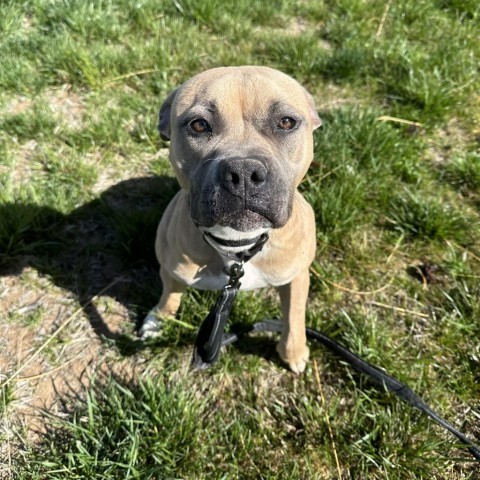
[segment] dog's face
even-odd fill
[[[160,110],[159,130],[164,138],[170,139],[170,159],[182,188],[189,192],[190,212],[194,222],[205,229],[220,227],[242,232],[248,232],[283,227],[290,216],[294,192],[308,169],[313,156],[312,131],[321,124],[311,97],[295,80],[280,72],[264,67],[228,67],[209,70],[194,77],[169,95]]]

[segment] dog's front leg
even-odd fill
[[[303,271],[288,284],[278,288],[280,296],[282,308],[284,325],[282,335],[277,347],[277,351],[284,362],[287,363],[291,370],[296,373],[300,373],[304,371],[309,357],[309,350],[306,344],[305,319],[306,304],[309,290],[309,271],[308,268]]]
[[[186,287],[177,281],[166,272],[166,270],[161,268],[160,273],[163,289],[159,303],[148,313],[138,333],[142,339],[154,336],[162,329],[162,319],[166,317],[174,317],[176,314],[180,305],[182,295]]]

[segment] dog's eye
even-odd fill
[[[203,133],[211,131],[210,125],[208,123],[205,119],[199,118],[201,119],[196,119],[190,122],[190,127],[197,133]]]
[[[283,130],[291,130],[296,126],[297,122],[296,120],[290,117],[283,117],[278,123],[277,127]]]

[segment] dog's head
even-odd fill
[[[209,70],[194,77],[171,93],[160,108],[159,127],[162,138],[170,140],[170,159],[181,186],[189,193],[191,217],[196,224],[205,229],[220,228],[242,232],[265,230],[284,226],[290,215],[294,193],[310,165],[313,155],[312,131],[321,125],[311,96],[299,83],[281,72],[265,67],[228,67]]]

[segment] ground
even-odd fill
[[[217,478],[414,479],[462,480],[479,478],[479,469],[447,433],[343,365],[333,354],[312,343],[312,360],[302,377],[288,372],[275,354],[275,335],[257,334],[225,350],[217,366],[192,375],[189,366],[196,329],[214,301],[215,294],[188,291],[178,317],[166,325],[160,339],[142,344],[135,335],[137,325],[162,292],[153,247],[156,226],[167,204],[179,188],[168,162],[168,143],[161,140],[156,130],[159,105],[171,90],[200,70],[221,65],[255,64],[272,66],[292,75],[312,93],[324,127],[315,132],[315,159],[300,189],[315,210],[318,250],[312,269],[307,322],[404,381],[465,434],[480,444],[480,299],[480,104],[478,27],[480,11],[476,1],[416,1],[264,2],[256,0],[209,2],[143,0],[139,2],[8,0],[0,5],[0,357],[0,478],[136,478]],[[275,290],[240,294],[232,311],[232,322],[249,323],[280,315]]]

